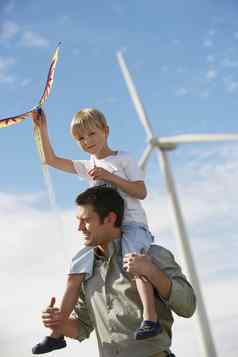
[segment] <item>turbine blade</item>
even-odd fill
[[[141,169],[141,170],[145,171],[145,168],[150,155],[153,149],[153,146],[152,145],[148,145],[142,155],[141,159],[139,161],[139,166]]]
[[[184,144],[204,142],[209,142],[230,141],[237,141],[238,139],[238,134],[232,134],[226,133],[228,134],[189,134],[179,135],[168,137],[163,137],[158,139],[159,145],[161,147],[163,147],[163,145],[174,144]]]
[[[152,128],[149,122],[145,113],[145,111],[140,99],[133,82],[130,74],[125,63],[122,53],[119,51],[117,54],[117,59],[122,72],[123,76],[125,80],[135,108],[141,122],[147,134],[149,140],[154,137],[153,136]]]

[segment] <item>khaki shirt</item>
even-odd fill
[[[193,289],[184,276],[170,251],[158,245],[152,245],[149,250],[149,254],[153,256],[154,263],[157,264],[159,269],[165,273],[172,283],[169,297],[166,301],[160,297],[158,291],[155,290],[156,305],[159,320],[162,327],[162,332],[155,337],[139,341],[134,339],[134,332],[140,325],[143,318],[143,308],[134,281],[129,274],[125,273],[122,267],[122,259],[119,239],[110,243],[109,247],[108,258],[95,256],[94,270],[93,277],[86,281],[81,291],[81,295],[71,317],[78,320],[78,340],[81,341],[89,337],[90,333],[95,330],[97,338],[100,357],[164,357],[170,351],[171,341],[171,330],[173,322],[172,310],[179,316],[190,317],[195,312],[196,301]]]

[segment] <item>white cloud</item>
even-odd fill
[[[161,71],[164,72],[168,72],[169,68],[168,65],[162,65],[160,68]]]
[[[178,46],[179,44],[180,46],[182,42],[180,41],[182,40],[175,39],[172,41],[172,44]]]
[[[115,103],[117,102],[117,98],[113,97],[107,97],[109,98],[105,98],[100,101],[97,101],[95,105],[96,106],[100,106],[106,104],[110,104]]]
[[[208,33],[209,35],[209,36],[213,37],[216,33],[216,30],[214,29],[210,29]]]
[[[0,71],[4,71],[8,70],[9,67],[16,63],[16,60],[12,57],[4,57],[0,56]]]
[[[229,83],[228,82],[226,86],[227,92],[232,93],[237,92],[238,87],[238,83],[237,81],[233,81]]]
[[[205,99],[209,97],[209,90],[202,90],[200,93],[200,97],[204,98]]]
[[[237,68],[238,66],[238,61],[236,60],[232,60],[228,58],[225,58],[222,63],[223,66],[229,68]]]
[[[112,10],[115,14],[115,15],[119,16],[123,16],[125,12],[125,9],[123,5],[121,4],[123,3],[116,2],[112,2],[111,5]]]
[[[65,25],[71,21],[71,17],[68,15],[64,15],[59,18],[59,22],[61,25]]]
[[[16,77],[12,75],[6,75],[2,73],[0,73],[0,83],[5,84],[11,84],[16,82]]]
[[[76,56],[80,55],[81,52],[79,48],[75,47],[74,49],[73,47],[72,54]]]
[[[213,41],[209,39],[206,39],[203,43],[204,47],[212,47],[213,45]]]
[[[23,88],[24,87],[28,86],[32,81],[32,79],[28,78],[26,78],[24,79],[20,82],[20,84]]]
[[[30,31],[25,31],[22,35],[22,37],[20,43],[22,46],[27,47],[48,47],[49,45],[49,40],[41,35],[37,33]]]
[[[19,31],[20,30],[18,25],[16,23],[9,21],[4,21],[0,26],[0,39],[5,40],[9,40],[13,38]]]
[[[213,63],[215,60],[215,56],[213,55],[208,55],[207,58],[207,62],[209,63]]]
[[[15,82],[15,76],[11,74],[9,74],[9,70],[16,62],[16,60],[12,57],[4,57],[0,56],[0,83],[11,83]]]
[[[232,76],[228,76],[223,79],[225,80],[223,80],[226,92],[232,94],[236,92],[237,92],[238,88],[238,81],[234,80]]]
[[[177,89],[175,93],[177,97],[178,96],[185,96],[189,94],[188,90],[186,88],[182,87],[178,89]]]
[[[186,71],[185,67],[180,66],[176,69],[177,73],[184,73]]]
[[[217,72],[214,68],[210,68],[207,72],[207,79],[209,80],[213,80],[217,78]]]

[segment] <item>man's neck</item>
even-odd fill
[[[122,233],[120,228],[115,228],[115,230],[111,236],[110,239],[105,241],[101,243],[97,246],[97,253],[102,256],[108,256],[108,247],[111,242],[120,238],[121,238],[121,233]]]

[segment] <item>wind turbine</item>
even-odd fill
[[[153,150],[156,150],[157,155],[160,167],[165,177],[165,181],[169,196],[169,200],[173,215],[176,238],[177,238],[181,253],[183,262],[187,270],[190,281],[196,293],[197,299],[197,315],[202,342],[203,352],[204,357],[217,357],[217,354],[214,341],[201,290],[198,276],[196,270],[192,253],[180,206],[168,157],[167,152],[168,151],[176,149],[178,144],[198,143],[205,142],[238,140],[238,134],[228,134],[188,135],[179,135],[171,137],[167,137],[159,138],[155,136],[142,104],[123,57],[122,52],[117,52],[117,59],[128,88],[129,93],[131,96],[135,109],[147,135],[148,144],[140,160],[139,165],[144,171],[147,162]]]

